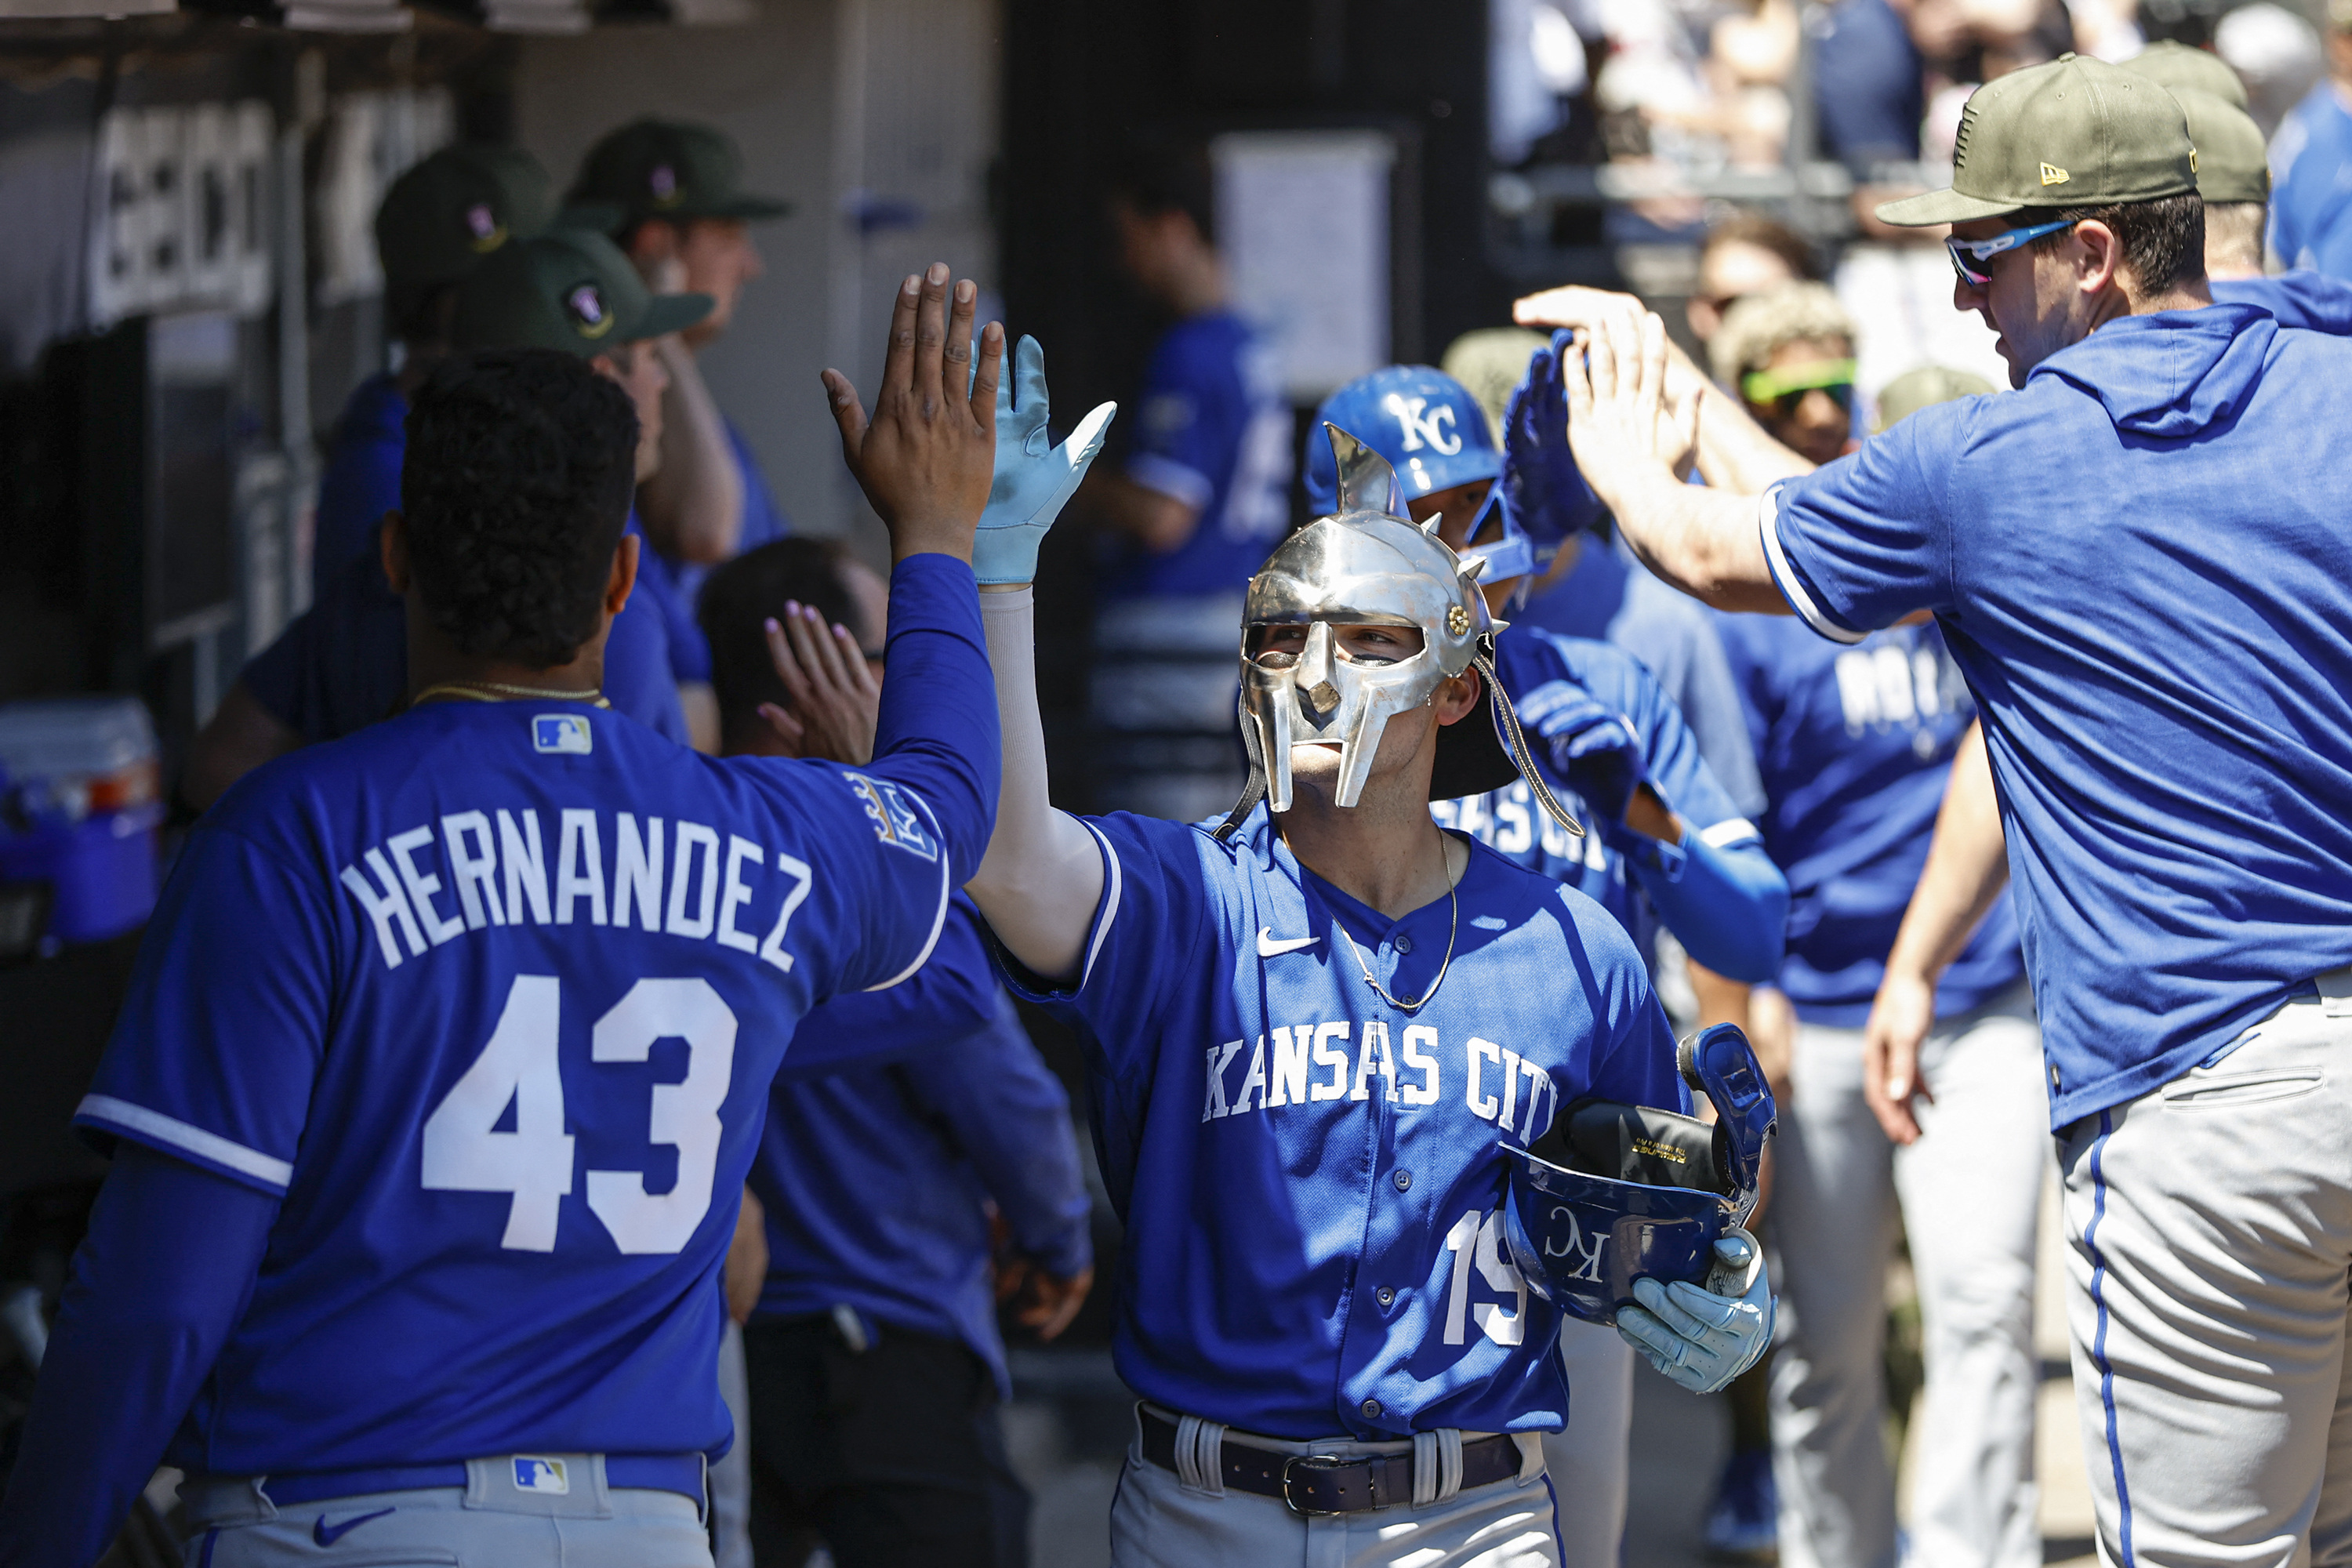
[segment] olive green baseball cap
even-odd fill
[[[2148,46],[2141,54],[2120,63],[2127,69],[2148,78],[2176,93],[2185,88],[2205,92],[2226,101],[2241,110],[2247,110],[2251,104],[2245,85],[2233,68],[2214,53],[2170,40],[2161,40]],[[2204,142],[2197,142],[2201,153]]]
[[[625,256],[603,234],[560,228],[505,246],[478,267],[460,285],[452,335],[453,347],[462,350],[532,347],[563,350],[592,358],[618,344],[667,335],[694,325],[710,313],[714,300],[703,293],[653,296]]]
[[[740,158],[733,141],[714,128],[695,123],[646,118],[629,123],[604,137],[589,153],[566,204],[600,203],[620,210],[615,230],[655,217],[685,221],[701,218],[755,220],[781,217],[791,210],[789,204],[778,198],[744,192],[740,187]]]
[[[2197,191],[2197,153],[2181,108],[2169,92],[2150,79],[2096,59],[2068,53],[2053,62],[2011,72],[1977,89],[1961,111],[1951,187],[1880,205],[1874,209],[1881,221],[1904,227],[1945,225],[2007,215],[2023,209],[2094,206],[2156,200]]]
[[[2199,192],[2207,204],[2267,203],[2272,190],[2266,146],[2259,126],[2245,110],[2193,88],[2177,87],[2170,89],[2182,109],[2199,156],[2197,179]]]
[[[389,302],[395,319],[405,314],[428,290],[462,279],[485,258],[515,238],[535,234],[546,226],[556,211],[551,180],[533,157],[517,147],[460,145],[442,149],[419,161],[393,182],[378,207],[373,228]]]

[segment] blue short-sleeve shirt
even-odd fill
[[[2041,363],[2016,395],[1960,399],[1916,413],[1853,455],[1773,489],[1761,509],[1764,549],[1779,587],[1816,632],[1849,644],[1916,609],[1930,609],[1982,712],[2001,804],[2017,919],[2042,1024],[2057,1126],[2145,1093],[2213,1054],[2308,978],[2352,960],[2352,581],[2344,570],[2342,464],[2324,433],[2352,422],[2352,343],[2320,332],[2284,331],[2257,306],[2220,305],[2118,320]]]
[[[1075,984],[1029,994],[1078,1029],[1088,1051],[1097,1154],[1114,1203],[1128,1226],[1114,1351],[1119,1373],[1139,1394],[1235,1427],[1279,1436],[1384,1438],[1449,1426],[1487,1431],[1558,1429],[1568,1414],[1554,1310],[1528,1290],[1498,1242],[1507,1166],[1500,1146],[1538,1137],[1562,1105],[1586,1095],[1685,1108],[1669,1027],[1625,932],[1587,898],[1473,844],[1457,897],[1388,920],[1298,865],[1260,807],[1226,845],[1202,828],[1124,814],[1086,820],[1103,855],[1105,887]],[[1412,1012],[1383,1000],[1366,973],[1394,998],[1427,1000]]]

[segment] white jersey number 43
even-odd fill
[[[572,1192],[574,1137],[565,1131],[564,1100],[558,1059],[560,987],[555,976],[518,974],[488,1044],[429,1116],[423,1130],[422,1185],[428,1190],[504,1193],[511,1195],[502,1247],[547,1253],[555,1245],[562,1198]],[[641,979],[593,1026],[592,1061],[644,1062],[656,1040],[679,1037],[688,1047],[688,1068],[682,1082],[653,1086],[649,1112],[649,1140],[677,1149],[677,1178],[668,1193],[648,1194],[642,1171],[587,1171],[587,1203],[624,1254],[674,1254],[682,1249],[709,1209],[721,1129],[719,1111],[730,1083],[738,1020],[713,987],[701,978]],[[514,1110],[511,1132],[496,1130],[510,1103]]]

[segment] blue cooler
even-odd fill
[[[0,705],[0,887],[47,889],[47,919],[40,947],[100,942],[127,933],[145,922],[154,907],[158,888],[158,832],[163,815],[157,743],[144,705],[131,697],[94,697],[33,700]]]

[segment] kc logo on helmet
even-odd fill
[[[1545,1258],[1569,1259],[1572,1265],[1563,1277],[1595,1283],[1601,1282],[1601,1259],[1610,1237],[1606,1230],[1597,1230],[1587,1237],[1573,1210],[1564,1205],[1555,1205],[1549,1216],[1555,1221],[1566,1221],[1565,1243],[1558,1232],[1545,1237],[1541,1247]]]
[[[591,281],[577,286],[564,296],[564,304],[576,330],[587,339],[601,339],[613,329],[614,321],[597,286]]]
[[[1423,416],[1428,399],[1391,394],[1385,400],[1385,408],[1398,419],[1403,437],[1402,451],[1419,451],[1424,445],[1445,456],[1454,456],[1462,450],[1462,437],[1458,431],[1451,428],[1456,421],[1454,407],[1444,405]]]
[[[487,254],[499,248],[509,237],[508,228],[499,222],[491,206],[487,203],[475,203],[467,208],[465,216],[471,248],[478,254]]]

